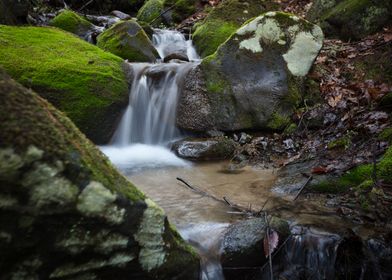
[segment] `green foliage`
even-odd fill
[[[352,142],[352,137],[356,135],[356,133],[352,131],[347,131],[347,133],[343,136],[328,143],[327,147],[329,148],[327,149],[343,148],[346,150],[351,146]]]
[[[150,23],[154,20],[159,17],[164,8],[164,5],[163,0],[147,0],[139,11],[138,10],[137,18],[139,21],[143,21],[149,23]],[[157,20],[156,19],[155,24],[159,24],[161,21]]]
[[[283,133],[285,135],[290,135],[294,133],[297,129],[298,128],[296,124],[294,123],[292,123],[288,125],[285,129]]]
[[[80,16],[76,13],[70,10],[64,10],[53,19],[50,21],[50,25],[78,35],[82,35],[87,31],[93,29],[93,24],[88,21],[84,18]]]
[[[268,128],[275,130],[282,130],[286,128],[290,123],[290,118],[277,112],[273,113],[267,125]]]
[[[122,59],[104,51],[80,39],[73,35],[54,28],[34,27],[13,27],[0,25],[0,63],[10,75],[27,87],[31,87],[69,116],[86,134],[94,127],[105,120],[102,110],[113,103],[126,99],[128,87],[125,75],[122,69]]]
[[[378,139],[382,141],[386,141],[390,143],[391,145],[392,143],[392,127],[387,127],[389,128],[385,128],[378,136]]]

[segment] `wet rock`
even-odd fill
[[[109,141],[122,114],[123,109],[127,106],[129,97],[127,74],[128,68],[121,58],[109,54],[69,33],[56,28],[38,27],[13,27],[2,25],[0,29],[1,36],[0,45],[0,64],[16,79],[26,86],[34,90],[69,116],[79,129],[97,144],[104,144]]]
[[[31,7],[31,2],[28,0],[17,0],[19,1],[11,0],[0,0],[0,24],[14,25],[19,24],[26,24],[29,11]]]
[[[266,226],[264,218],[253,218],[248,220],[239,222],[232,225],[228,228],[224,236],[222,244],[222,253],[221,260],[226,279],[249,279],[245,277],[253,274],[256,270],[230,270],[230,268],[251,267],[261,267],[266,261],[263,248],[263,242],[265,235]],[[272,217],[270,224],[271,228],[278,233],[279,239],[279,244],[283,243],[290,233],[288,223],[280,218]]]
[[[182,140],[174,143],[173,148],[177,155],[183,158],[194,160],[216,160],[227,159],[231,158],[234,152],[236,147],[236,143],[232,140],[224,137],[215,137],[217,138],[204,139],[200,139]]]
[[[117,10],[115,10],[111,12],[111,16],[112,15],[120,19],[121,20],[130,20],[131,18],[131,16],[127,14]]]
[[[186,54],[178,53],[172,53],[174,54],[170,54],[164,57],[163,61],[166,62],[168,62],[172,60],[176,60],[189,62],[188,56]]]
[[[0,269],[3,279],[107,279],[109,275],[116,275],[116,279],[198,279],[199,259],[169,224],[163,211],[117,171],[99,149],[82,134],[67,117],[33,92],[15,83],[0,69],[0,95],[4,98],[0,105],[0,219],[1,223],[0,236]]]
[[[375,1],[367,0],[315,0],[307,16],[309,20],[320,24],[326,34],[338,36],[345,39],[360,39],[379,30],[389,22],[392,20],[392,5],[390,1],[386,0]]]
[[[97,39],[97,46],[103,49],[121,57],[131,62],[154,62],[159,56],[156,50],[153,46],[152,43],[140,25],[135,20],[129,20],[116,23],[110,28],[99,35]]]
[[[199,70],[190,71],[187,76],[187,82],[180,97],[177,118],[178,125],[185,129],[201,131],[216,129],[224,131],[229,131],[251,129],[263,129],[282,130],[290,124],[289,114],[301,101],[301,85],[322,45],[323,35],[319,27],[293,15],[277,12],[269,12],[254,19],[239,29],[223,44],[219,48],[215,54],[204,59],[198,67]]]

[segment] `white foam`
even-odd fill
[[[132,169],[136,170],[140,169],[149,168],[174,167],[183,167],[190,166],[190,163],[178,157],[168,149],[164,147],[160,146],[156,146],[143,144],[135,144],[133,145],[125,146],[121,147],[115,146],[104,146],[100,147],[103,153],[107,155],[109,158],[118,168],[127,170]]]

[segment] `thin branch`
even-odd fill
[[[273,269],[271,253],[271,248],[269,236],[270,235],[270,231],[269,222],[267,216],[267,211],[264,212],[264,217],[266,225],[266,235],[268,247],[268,255],[270,271],[270,279],[273,280]]]
[[[294,198],[293,201],[295,201],[299,196],[306,186],[313,178],[312,176],[309,176],[306,181],[302,186]]]

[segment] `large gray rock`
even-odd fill
[[[198,279],[199,259],[169,224],[163,210],[143,194],[114,168],[109,161],[74,125],[68,118],[39,96],[14,82],[0,69],[0,166],[0,270],[2,279],[113,279]]]
[[[301,91],[303,82],[322,46],[323,34],[319,27],[293,15],[279,12],[269,12],[256,18],[240,28],[212,55],[204,59],[199,66],[188,73],[184,89],[179,101],[177,124],[182,128],[197,131],[204,131],[213,129],[227,131],[250,129],[284,129],[289,122],[288,116],[294,107],[301,102]]]
[[[143,29],[137,22],[133,20],[121,21],[115,24],[107,30],[100,34],[97,38],[97,46],[103,49],[130,61],[131,62],[154,62],[159,55],[157,51],[152,44],[152,43]]]
[[[30,7],[31,9],[31,4],[29,0],[0,0],[0,24],[14,25],[17,24],[23,24],[27,22],[27,18]]]
[[[241,270],[237,271],[224,268],[255,267],[260,267],[268,260],[264,254],[263,242],[265,237],[266,225],[264,218],[253,218],[251,219],[236,223],[230,226],[224,236],[221,249],[222,251],[221,260],[225,273],[226,279],[240,279],[239,277],[246,272]],[[290,234],[289,226],[287,222],[274,216],[270,222],[270,228],[278,233],[279,240],[279,244],[282,244]],[[249,279],[245,277],[241,279]]]

